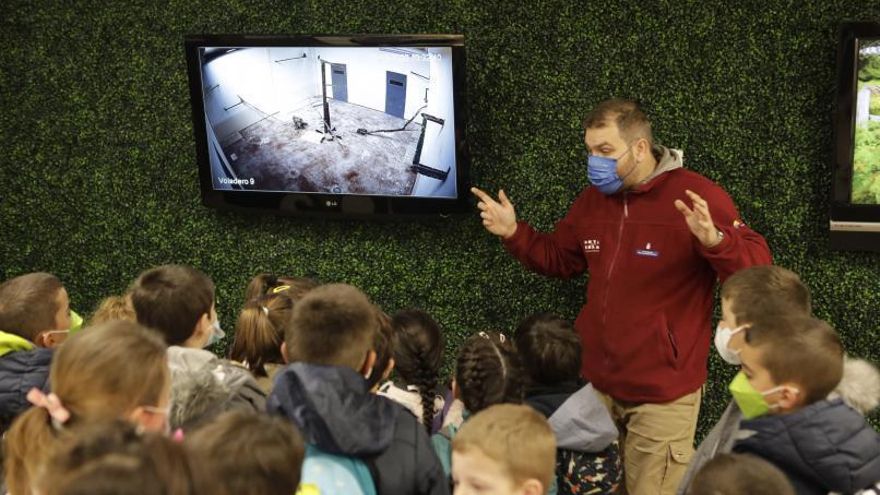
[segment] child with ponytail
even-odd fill
[[[294,301],[298,300],[310,290],[318,286],[318,282],[311,278],[307,277],[300,277],[278,276],[268,273],[260,273],[252,278],[245,291],[245,301],[250,301],[269,294],[285,291]]]
[[[129,421],[140,429],[150,431],[166,431],[168,423],[168,407],[170,400],[170,375],[164,342],[158,334],[135,323],[126,321],[115,321],[73,335],[56,352],[50,368],[49,381],[52,393],[47,395],[37,389],[32,389],[27,398],[34,406],[16,419],[6,436],[3,459],[7,485],[11,495],[24,495],[29,494],[43,464],[52,453],[60,432],[80,423],[118,419]]]
[[[294,302],[285,289],[249,300],[245,305],[236,322],[235,335],[229,358],[234,361],[240,362],[252,372],[260,388],[267,394],[271,391],[274,375],[285,365],[280,349],[284,339],[284,329],[290,317]]]
[[[444,344],[440,327],[428,313],[417,309],[397,311],[391,318],[392,335],[391,340],[391,350],[396,378],[381,385],[379,393],[401,404],[409,410],[434,434],[439,426],[432,428],[433,421],[436,414],[443,409],[444,402],[442,396],[438,394],[440,387],[439,373],[442,364]]]

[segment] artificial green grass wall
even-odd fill
[[[836,30],[842,20],[880,20],[880,4],[875,1],[582,1],[307,1],[283,2],[205,1],[73,3],[6,1],[0,23],[0,280],[37,269],[57,273],[69,289],[74,307],[87,314],[104,295],[121,292],[143,268],[169,262],[196,265],[216,280],[222,321],[231,330],[248,277],[261,270],[297,275],[313,272],[323,281],[346,281],[362,288],[389,312],[412,304],[429,310],[447,330],[449,357],[469,332],[488,328],[510,330],[520,318],[535,311],[554,311],[572,319],[582,304],[584,280],[556,281],[526,273],[482,227],[477,214],[434,222],[380,223],[305,220],[223,213],[200,207],[189,98],[182,44],[183,35],[199,33],[464,33],[468,48],[469,139],[474,183],[488,189],[506,188],[521,217],[546,230],[562,215],[587,181],[580,119],[595,102],[613,95],[639,98],[647,104],[659,142],[685,150],[686,166],[720,182],[731,194],[748,224],[765,235],[778,263],[798,271],[813,291],[817,313],[841,331],[849,353],[879,361],[880,254],[830,252],[827,234]],[[724,387],[735,371],[713,358],[700,431],[716,419],[728,398]]]

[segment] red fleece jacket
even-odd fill
[[[504,242],[505,248],[529,269],[544,275],[567,278],[589,270],[586,301],[575,323],[582,340],[582,374],[599,390],[621,401],[660,403],[671,401],[696,390],[705,382],[712,329],[711,320],[716,279],[724,280],[738,269],[772,262],[770,251],[763,237],[743,224],[729,195],[715,183],[696,173],[676,167],[629,191],[607,196],[592,187],[585,189],[552,233],[538,233],[524,222],[519,222],[515,234]],[[707,200],[715,226],[725,235],[719,245],[706,250],[689,230],[683,216],[673,205],[676,198],[691,203],[684,192],[687,188]]]

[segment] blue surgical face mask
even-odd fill
[[[212,332],[204,347],[209,347],[215,344],[221,340],[225,336],[225,332],[221,329],[219,318],[212,323]]]
[[[596,187],[605,195],[611,195],[621,190],[624,184],[623,180],[635,170],[636,164],[634,163],[630,170],[621,178],[617,172],[617,165],[619,160],[633,149],[629,146],[626,151],[618,158],[613,158],[590,155],[587,160],[588,166],[588,177],[592,185]]]

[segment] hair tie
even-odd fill
[[[61,428],[65,422],[69,420],[71,416],[70,412],[63,406],[57,395],[53,393],[45,394],[38,388],[32,388],[28,393],[26,397],[29,402],[35,406],[46,409],[52,421],[53,426],[57,429]]]
[[[274,294],[290,289],[290,285],[281,285],[271,289],[271,293]]]
[[[269,315],[269,309],[265,306],[261,305],[260,307],[263,313],[267,316]]]
[[[479,336],[488,340],[491,344],[492,348],[499,360],[501,367],[502,375],[502,379],[506,380],[507,376],[507,367],[503,355],[498,347],[489,335],[489,334],[483,331],[478,332]],[[503,333],[498,333],[501,343],[505,343],[505,337]]]

